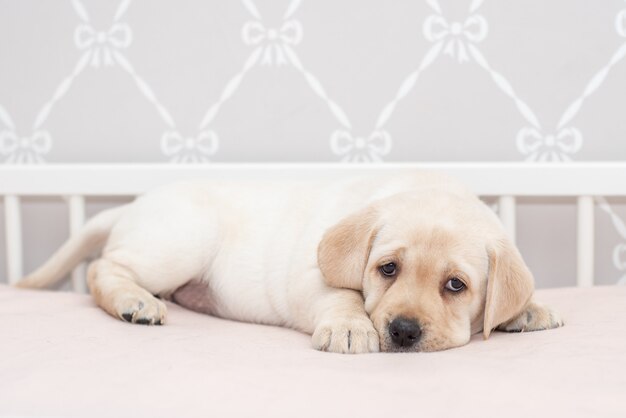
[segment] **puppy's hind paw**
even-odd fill
[[[127,322],[146,325],[161,325],[165,323],[167,309],[164,303],[146,292],[146,295],[140,294],[125,296],[116,301],[116,311],[119,318]]]
[[[379,336],[369,318],[343,318],[322,323],[316,327],[312,340],[313,347],[318,350],[339,353],[350,353],[354,354],[358,353],[379,352]]]

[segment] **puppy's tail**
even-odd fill
[[[39,268],[32,273],[15,284],[16,287],[25,288],[43,288],[51,286],[57,283],[62,279],[85,258],[97,251],[102,249],[108,238],[113,227],[128,207],[128,204],[99,213],[89,220],[77,234],[71,237]]]

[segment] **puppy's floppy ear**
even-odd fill
[[[326,231],[318,247],[318,264],[327,285],[340,288],[348,288],[358,290],[362,290],[362,279],[376,231],[376,226],[378,215],[374,208],[369,207],[348,216]]]
[[[518,250],[508,238],[498,239],[488,250],[489,258],[489,269],[484,316],[483,335],[486,340],[495,327],[519,315],[529,302],[534,289],[534,278],[522,258]]]

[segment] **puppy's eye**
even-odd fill
[[[397,271],[397,267],[395,263],[388,263],[379,267],[379,270],[384,276],[391,277],[395,276]]]
[[[459,279],[457,278],[452,278],[450,279],[449,279],[445,286],[446,289],[451,291],[454,292],[458,292],[466,288],[465,284]]]

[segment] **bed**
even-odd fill
[[[96,307],[85,291],[84,264],[71,274],[73,292],[20,290],[0,283],[0,417],[98,417],[125,416],[306,417],[536,417],[626,417],[626,286],[594,286],[594,196],[626,196],[626,164],[462,164],[397,164],[344,166],[330,164],[222,165],[201,166],[121,165],[51,165],[35,167],[0,166],[0,195],[3,199],[8,284],[16,282],[24,273],[21,208],[22,198],[66,198],[70,233],[77,231],[85,220],[85,201],[92,197],[131,197],[164,182],[204,176],[219,179],[320,178],[378,170],[385,173],[422,168],[441,170],[464,179],[480,195],[494,199],[506,231],[515,239],[516,201],[519,197],[573,199],[577,204],[576,288],[538,289],[537,298],[562,312],[566,327],[543,332],[512,334],[495,332],[487,342],[477,335],[464,347],[436,353],[344,355],[317,352],[310,347],[310,336],[286,329],[233,322],[191,312],[170,303],[166,327],[139,326],[117,321]]]
[[[233,322],[191,312],[169,303],[169,323],[161,327],[138,326],[116,320],[96,307],[89,296],[68,292],[20,290],[0,285],[0,416],[57,416],[248,417],[259,416],[284,417],[445,417],[452,416],[475,417],[626,417],[626,286],[538,290],[537,297],[558,309],[566,316],[566,327],[543,332],[512,334],[496,332],[487,342],[477,335],[464,347],[436,353],[340,355],[311,350],[309,336],[288,329]]]

